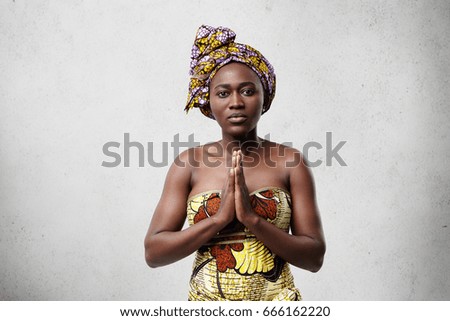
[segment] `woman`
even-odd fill
[[[149,266],[156,267],[172,263],[197,251],[190,283],[189,300],[300,300],[301,296],[294,284],[288,263],[315,273],[321,268],[325,251],[325,243],[319,215],[316,204],[312,177],[299,152],[292,148],[262,139],[257,136],[257,125],[261,116],[269,109],[275,93],[275,75],[269,62],[254,48],[234,42],[235,34],[231,29],[200,26],[192,52],[190,90],[186,110],[197,106],[204,115],[215,120],[221,128],[222,140],[190,149],[180,154],[169,170],[161,198],[156,208],[145,240],[146,260]],[[182,230],[186,216],[190,226]]]

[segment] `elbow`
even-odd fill
[[[153,258],[151,254],[150,255],[150,251],[146,250],[145,254],[145,258],[147,265],[151,268],[155,268],[159,266]]]
[[[161,266],[161,264],[158,264],[158,261],[156,256],[149,242],[145,242],[145,260],[147,264],[150,268],[155,268]]]
[[[317,273],[322,267],[323,266],[324,258],[326,250],[325,244],[324,243],[317,247],[314,255],[311,259],[310,265],[308,269],[309,271],[313,273]]]
[[[310,265],[309,271],[313,273],[317,273],[321,268],[323,264],[323,257],[321,258],[314,261],[316,262],[312,262],[311,267]]]

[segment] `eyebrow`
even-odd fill
[[[249,85],[256,86],[254,82],[249,81],[247,82],[243,82],[239,84],[239,87],[244,87]],[[214,89],[218,89],[216,88],[220,87],[228,89],[231,88],[231,85],[229,84],[218,84],[218,85],[213,88]]]

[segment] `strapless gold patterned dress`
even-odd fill
[[[302,299],[299,290],[295,287],[293,277],[290,271],[289,264],[274,254],[245,227],[239,221],[234,221],[217,234],[209,243],[204,245],[196,252],[191,279],[188,299],[192,301],[246,300],[283,301],[297,301]],[[288,233],[290,224],[291,212],[291,198],[289,192],[277,187],[265,187],[250,194],[251,205],[256,213],[269,222]],[[193,225],[200,221],[216,214],[220,204],[220,191],[216,190],[198,194],[189,198],[187,204],[187,214],[189,225]]]

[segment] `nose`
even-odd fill
[[[244,103],[240,94],[238,93],[233,93],[231,96],[229,108],[234,109],[239,109],[244,107]]]

